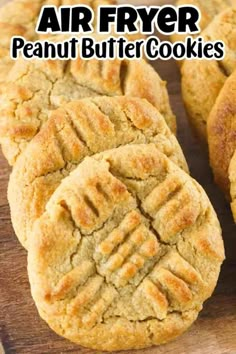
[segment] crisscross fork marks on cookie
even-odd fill
[[[138,311],[140,305],[140,301],[146,303],[147,308],[150,307],[154,311],[156,316],[160,319],[165,318],[169,308],[173,307],[176,309],[183,309],[185,305],[187,307],[194,296],[194,290],[198,289],[204,285],[202,278],[199,272],[195,270],[193,266],[188,263],[177,251],[171,250],[158,261],[149,275],[147,275],[134,293],[132,301],[137,311]]]
[[[109,116],[102,113],[100,109],[90,100],[84,100],[82,101],[72,102],[65,106],[63,111],[66,111],[67,115],[68,123],[74,131],[80,141],[86,146],[87,150],[87,154],[95,153],[99,151],[101,145],[107,144],[108,148],[113,147],[116,143],[116,135],[115,131],[114,126],[111,121]],[[57,111],[53,114],[57,117]],[[68,138],[67,141],[68,144]]]
[[[134,278],[147,261],[157,255],[160,249],[156,234],[151,231],[143,222],[145,218],[137,210],[127,214],[118,227],[116,228],[98,245],[93,258],[98,262],[98,269],[100,274],[104,276],[118,287],[126,285],[130,280]],[[149,212],[150,217],[154,220],[153,224],[162,241],[169,243],[176,241],[180,233],[189,227],[194,224],[200,212],[199,197],[197,191],[194,195],[196,201],[192,200],[193,193],[190,193],[192,186],[190,182],[188,186],[186,181],[178,176],[169,174],[164,181],[158,184],[144,200],[144,210]],[[113,195],[107,189],[107,185],[112,175],[109,171],[102,171],[99,162],[94,161],[94,168],[96,168],[96,178],[88,178],[84,187],[81,176],[77,176],[79,188],[75,188],[72,193],[69,187],[66,194],[67,196],[66,201],[58,202],[62,207],[66,203],[66,208],[75,224],[80,229],[83,234],[89,234],[106,225],[107,220],[111,217],[113,210],[110,204],[110,199]],[[167,222],[166,234],[170,234],[172,238],[165,238],[164,229],[157,224],[157,214],[163,211],[163,220]],[[127,197],[130,196],[123,183],[113,176],[111,181],[115,180],[123,186],[121,189],[126,195],[125,199],[122,198],[121,202],[128,201]],[[172,216],[180,220],[174,230],[167,216],[172,217]],[[86,223],[86,219],[90,222],[89,231],[85,232],[83,229]],[[175,284],[181,283],[181,281],[176,280],[174,275],[169,274],[168,279],[172,278],[172,283],[175,280]],[[183,202],[187,203],[176,216],[176,211]],[[149,171],[151,174],[151,164],[155,164],[155,160],[150,159],[150,164]],[[192,218],[192,204],[196,205]],[[147,209],[149,205],[155,206],[152,210]],[[98,219],[100,224],[95,225]],[[87,190],[86,195],[82,190]],[[109,168],[107,164],[103,168]],[[116,204],[118,202],[115,195]],[[103,218],[101,213],[105,213]],[[83,226],[81,228],[81,219]],[[150,203],[153,199],[154,203]],[[108,213],[107,206],[110,211]],[[99,184],[96,183],[100,180]],[[102,190],[106,191],[101,193]]]
[[[46,122],[51,111],[72,100],[103,95],[114,96],[124,96],[145,98],[163,113],[166,120],[172,131],[175,131],[175,119],[171,111],[166,90],[165,85],[151,67],[144,61],[137,62],[107,61],[101,64],[98,60],[92,60],[88,65],[79,58],[75,61],[70,63],[63,61],[47,61],[42,63],[37,61],[27,62],[20,60],[14,67],[9,75],[9,79],[3,89],[2,100],[1,119],[0,130],[1,142],[4,147],[5,154],[10,163],[14,164],[19,154],[20,154],[18,145],[23,141],[26,147],[28,143],[42,127]],[[125,73],[126,77],[120,81],[120,70],[123,65],[127,66]],[[122,88],[126,91],[122,93],[121,85],[126,85]],[[137,78],[137,71],[139,75]]]
[[[156,109],[143,99],[127,97],[95,97],[71,102],[56,110],[52,113],[49,119],[27,147],[15,166],[9,185],[9,199],[14,229],[21,242],[27,247],[27,235],[36,217],[43,213],[51,191],[55,191],[54,175],[58,183],[67,173],[72,171],[81,161],[85,156],[123,145],[132,144],[154,143],[159,149],[184,170],[188,170],[187,165],[180,147],[176,139],[167,126],[163,118]],[[151,162],[146,158],[144,166],[146,169]],[[16,179],[17,183],[11,182]],[[37,160],[33,156],[38,156]],[[17,202],[21,200],[21,205]],[[22,217],[18,218],[20,213]]]
[[[166,157],[153,145],[128,145],[86,158],[69,176],[64,179],[47,204],[47,210],[35,224],[34,231],[36,237],[30,237],[29,262],[29,272],[33,295],[42,316],[58,333],[81,344],[90,345],[91,338],[94,338],[94,348],[108,349],[133,348],[137,340],[142,347],[161,343],[183,332],[195,320],[204,300],[210,296],[215,286],[224,255],[219,224],[209,201],[200,186]],[[165,216],[163,222],[168,226],[169,218],[173,218],[178,203],[187,204],[188,208],[175,220],[176,228],[170,228],[176,242],[164,242],[151,225],[154,216],[177,199],[176,203]],[[90,225],[90,235],[77,222],[71,223],[76,206],[78,196],[87,195],[93,204],[94,225]],[[155,188],[159,188],[159,194],[155,192],[156,203],[149,215],[143,211],[142,204],[149,196]],[[82,282],[78,274],[78,281],[74,280],[81,269],[74,270],[88,260],[93,265]],[[61,299],[45,299],[45,295],[56,289],[65,289]],[[123,192],[111,193],[106,187],[115,182],[123,186]],[[127,187],[127,181],[143,184],[143,191],[135,190],[136,185]],[[109,214],[99,198],[103,198],[108,201],[112,200]],[[189,218],[189,211],[198,205],[196,216]],[[68,205],[69,212],[65,211],[60,205],[63,199]],[[96,197],[95,185],[102,196]],[[75,230],[79,233],[79,237],[75,237]],[[104,209],[104,218],[100,216]],[[102,335],[101,344],[97,344]],[[119,172],[119,177],[112,171]],[[163,169],[166,173],[163,180]],[[151,179],[156,177],[156,183]],[[213,244],[216,249],[212,252]],[[72,193],[76,199],[71,198]]]
[[[136,211],[132,211],[126,215],[118,227],[113,230],[97,247],[94,257],[98,263],[98,269],[101,274],[114,283],[117,287],[124,286],[142,269],[147,261],[157,255],[159,251],[159,246],[156,237],[143,223],[141,215]]]
[[[168,176],[164,181],[155,187],[142,203],[142,207],[147,214],[153,219],[152,224],[154,228],[160,236],[160,237],[163,242],[172,243],[176,242],[178,235],[185,229],[194,224],[197,218],[200,213],[199,196],[196,190],[193,190],[191,182],[187,182],[173,174]]]
[[[94,274],[96,270],[95,265],[90,261],[84,261],[83,263],[78,266],[74,267],[71,271],[67,273],[61,278],[52,291],[48,296],[45,297],[56,300],[60,300],[64,298],[70,294],[71,293],[77,288],[87,282],[88,278]]]
[[[106,286],[102,277],[96,274],[96,269],[94,263],[90,261],[84,261],[83,263],[75,267],[61,278],[50,294],[45,297],[51,301],[60,301],[67,297],[71,299],[71,300],[68,306],[68,310],[72,315],[81,314],[81,325],[89,328],[95,325],[117,295],[117,291],[111,286]],[[88,304],[92,304],[90,309],[88,309]]]
[[[111,216],[115,207],[117,207],[117,204],[121,204],[125,202],[129,203],[129,202],[133,203],[133,199],[123,184],[106,171],[106,164],[102,166],[94,160],[94,165],[91,170],[90,168],[91,176],[85,180],[83,179],[83,175],[77,175],[77,187],[74,191],[68,188],[66,198],[58,200],[57,204],[64,208],[69,214],[75,225],[78,227],[82,234],[90,234],[99,229]],[[96,175],[92,174],[96,169]],[[49,206],[47,210],[51,210]]]

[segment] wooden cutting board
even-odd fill
[[[212,175],[208,165],[207,154],[201,149],[191,133],[181,99],[179,71],[174,61],[166,62],[152,62],[153,66],[168,83],[168,88],[173,109],[177,116],[178,126],[178,137],[184,151],[190,167],[191,173],[202,185],[208,194],[217,212],[222,225],[227,257],[222,270],[217,288],[212,298],[206,302],[198,320],[187,333],[173,342],[160,347],[137,351],[137,353],[152,354],[236,354],[236,227],[233,223],[229,207],[218,189],[213,183]],[[14,234],[11,224],[7,199],[7,185],[10,169],[1,154],[0,156],[0,339],[7,354],[48,354],[71,353],[90,354],[98,352],[76,346],[54,334],[39,317],[31,297],[27,275],[27,255],[18,242]],[[149,4],[172,3],[168,1],[150,1]],[[144,1],[133,1],[133,3],[144,4]],[[0,0],[1,5],[6,0]],[[135,353],[133,350],[127,353]],[[0,344],[0,354],[2,350]]]

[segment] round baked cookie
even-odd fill
[[[28,269],[32,293],[40,315],[54,331],[76,343],[99,350],[117,350],[139,348],[165,343],[181,334],[193,323],[202,307],[203,302],[211,295],[216,284],[224,254],[224,250],[219,223],[212,207],[203,189],[187,174],[173,163],[152,144],[125,146],[86,158],[68,177],[64,179],[47,204],[45,213],[36,221],[29,243]]]
[[[96,9],[97,6],[101,4],[113,4],[114,0],[32,0],[13,0],[1,7],[0,3],[0,34],[1,32],[0,41],[0,84],[4,83],[12,66],[16,62],[11,59],[9,54],[11,39],[14,36],[22,36],[28,40],[37,40],[40,36],[35,31],[35,29],[42,6],[47,5],[55,5],[55,6],[84,4]]]
[[[195,6],[200,10],[201,14],[200,22],[199,23],[200,31],[203,31],[209,24],[214,18],[217,15],[228,7],[232,6],[236,6],[236,0],[183,0],[179,0],[177,1],[176,2],[176,6],[190,5]],[[189,35],[184,35],[174,34],[170,37],[173,42],[180,41],[184,41],[184,39]]]
[[[202,35],[206,40],[221,40],[225,42],[225,57],[222,61],[210,60],[195,60],[185,61],[181,69],[182,77],[182,89],[183,97],[190,121],[199,138],[205,143],[207,139],[207,131],[206,127],[208,117],[223,86],[229,75],[230,76],[236,67],[236,8],[230,8],[218,15],[214,19],[203,32]]]
[[[102,61],[94,59],[88,61],[78,58],[77,60],[65,61],[61,60],[51,61],[34,61],[18,60],[9,75],[9,80],[4,86],[2,94],[0,97],[0,142],[2,145],[3,152],[11,165],[13,165],[20,154],[25,148],[28,143],[39,131],[48,118],[48,115],[50,111],[69,101],[85,97],[102,95],[115,96],[124,95],[145,98],[156,107],[157,107],[166,120],[173,132],[176,128],[175,117],[171,110],[166,85],[152,67],[144,60],[137,61],[119,60],[112,60]]]
[[[161,114],[149,103],[143,99],[121,96],[119,97],[100,97],[84,99],[68,103],[53,112],[48,120],[39,133],[35,136],[16,162],[9,182],[8,195],[14,229],[21,243],[27,248],[27,237],[35,220],[45,211],[45,206],[48,200],[61,181],[85,156],[127,144],[155,143],[159,150],[186,171],[188,170],[186,162],[181,149],[175,137],[170,131]]]
[[[216,183],[220,186],[227,196],[229,196],[229,177],[228,172],[230,161],[236,149],[236,70],[226,81],[216,101],[207,121],[208,137],[210,159],[210,163],[213,170]]]
[[[233,215],[235,221],[236,223],[236,150],[235,150],[229,166],[229,175],[230,185],[231,203],[231,207]]]

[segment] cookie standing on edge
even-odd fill
[[[152,144],[150,145],[130,145],[111,150],[85,159],[59,186],[47,204],[46,211],[36,222],[29,242],[28,267],[32,293],[40,315],[54,331],[76,343],[99,350],[117,350],[139,348],[165,343],[179,335],[187,329],[197,317],[204,301],[212,294],[218,278],[221,264],[224,258],[224,250],[219,223],[212,207],[203,189],[187,174],[175,165]]]
[[[17,158],[25,148],[29,142],[40,130],[43,125],[47,120],[50,111],[69,101],[85,97],[102,95],[115,96],[124,95],[145,98],[155,106],[165,118],[172,131],[176,131],[176,126],[175,117],[171,110],[165,82],[161,80],[159,76],[152,67],[143,60],[138,61],[114,60],[101,61],[94,59],[88,62],[79,58],[77,60],[65,61],[60,60],[52,61],[30,61],[18,60],[10,73],[8,82],[5,84],[0,100],[0,142],[2,145],[3,152],[11,165],[14,165]]]
[[[236,149],[230,163],[229,170],[230,189],[231,201],[231,207],[233,215],[233,216],[236,223]]]
[[[236,70],[234,72],[226,81],[221,91],[209,116],[207,123],[208,140],[210,159],[210,163],[214,173],[214,177],[216,182],[229,198],[229,191],[230,187],[229,178],[229,172],[228,172],[230,161],[236,149]]]
[[[182,78],[182,90],[185,106],[191,123],[200,140],[206,143],[207,139],[207,121],[212,108],[226,80],[232,73],[236,67],[236,8],[230,8],[218,15],[214,19],[202,33],[203,38],[210,40],[222,40],[225,44],[225,58],[220,62],[213,60],[186,60],[182,66],[181,70]]]
[[[30,231],[34,221],[44,212],[46,203],[63,178],[86,156],[126,144],[155,143],[157,147],[173,161],[186,171],[188,170],[186,162],[181,149],[175,137],[170,131],[161,114],[146,100],[123,96],[119,97],[97,97],[71,102],[54,111],[48,121],[28,145],[15,164],[10,180],[8,191],[8,197],[10,205],[12,222],[16,233],[22,244],[27,248],[27,236]]]

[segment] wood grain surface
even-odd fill
[[[174,61],[154,62],[152,64],[162,77],[167,80],[172,106],[177,116],[178,126],[178,136],[189,164],[192,175],[202,184],[209,196],[218,214],[222,226],[227,258],[224,263],[217,288],[211,299],[207,301],[198,319],[188,332],[178,339],[166,345],[138,351],[131,351],[127,353],[162,354],[236,354],[236,227],[233,223],[229,207],[224,198],[213,182],[212,175],[208,165],[207,153],[201,150],[198,143],[193,136],[189,127],[181,99],[179,74],[178,69]],[[44,354],[75,353],[86,354],[99,352],[76,346],[54,334],[39,317],[31,297],[27,275],[27,255],[18,242],[14,234],[11,224],[7,199],[7,186],[10,169],[1,154],[0,159],[0,338],[6,354]],[[142,1],[133,1],[133,3],[145,3]],[[160,1],[164,3],[172,3],[168,1]],[[0,346],[0,354],[4,351]],[[154,0],[152,4],[159,4]],[[0,1],[0,6],[5,0]]]

